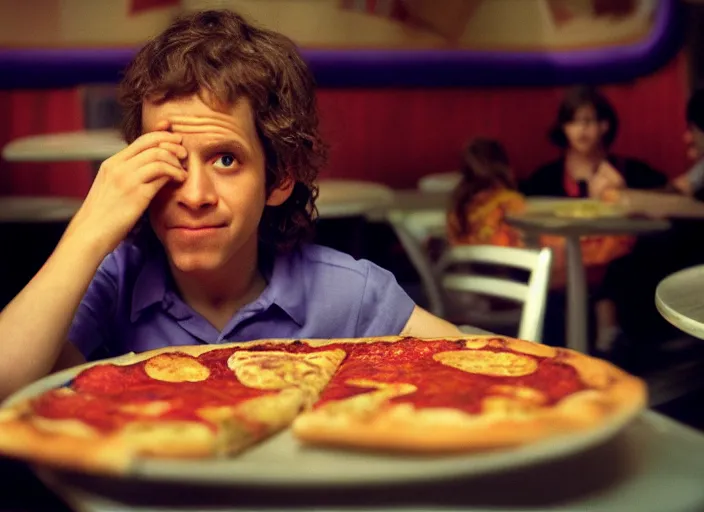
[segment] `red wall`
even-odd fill
[[[83,121],[80,93],[76,90],[58,90],[56,91],[0,91],[0,110],[3,114],[0,124],[0,147],[13,139],[30,135],[82,129]],[[91,174],[89,164],[85,162],[49,164],[12,164],[0,160],[0,195],[18,194],[27,195],[51,195],[84,196],[90,186]]]
[[[324,132],[332,147],[330,164],[325,176],[378,180],[396,187],[413,187],[423,174],[455,169],[462,144],[474,135],[494,136],[505,143],[519,175],[525,175],[546,160],[556,156],[545,135],[552,121],[562,94],[562,88],[510,89],[502,89],[320,90],[319,97]],[[682,172],[687,166],[682,138],[685,127],[683,115],[686,98],[686,62],[683,55],[658,72],[629,84],[603,87],[604,92],[613,100],[622,121],[622,127],[614,148],[616,152],[642,159],[672,176]],[[83,125],[79,92],[74,90],[45,92],[0,92],[0,111],[7,113],[0,124],[0,146],[13,138],[31,134],[78,129]],[[0,194],[51,194],[83,196],[90,185],[90,169],[87,163],[41,164],[10,164],[3,161],[0,165]]]
[[[547,140],[546,133],[553,120],[563,92],[561,88],[537,88],[531,89],[355,90],[322,90],[319,95],[325,133],[332,146],[331,162],[326,175],[337,177],[366,177],[385,182],[396,187],[414,187],[419,177],[425,174],[455,169],[463,143],[473,136],[480,135],[495,137],[504,143],[519,175],[530,173],[539,165],[558,154]],[[643,159],[669,175],[680,173],[687,165],[682,137],[685,128],[684,111],[687,94],[686,60],[682,54],[670,64],[653,75],[642,78],[631,84],[603,87],[604,91],[613,102],[622,121],[622,126],[614,148],[616,152]]]

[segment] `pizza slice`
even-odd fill
[[[103,472],[126,472],[137,457],[176,458],[209,458],[235,454],[288,426],[299,412],[313,404],[346,355],[341,348],[314,349],[302,343],[272,343],[264,342],[212,346],[172,347],[125,357],[114,363],[94,365],[82,371],[67,385],[0,410],[0,453],[71,468]]]
[[[359,340],[327,387],[313,409],[298,416],[293,424],[293,434],[307,444],[392,451],[438,453],[456,452],[513,447],[549,438],[618,423],[635,415],[646,403],[646,390],[643,382],[604,361],[571,351],[513,339],[496,337],[476,337],[461,339],[426,340],[408,338],[396,338]]]

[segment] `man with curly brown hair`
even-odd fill
[[[319,136],[313,79],[292,41],[282,35],[252,26],[230,11],[206,11],[181,18],[142,49],[127,70],[119,93],[125,110],[124,135],[130,146],[103,162],[90,191],[47,263],[0,315],[0,397],[52,371],[90,359],[165,346],[272,338],[338,338],[405,334],[421,336],[458,335],[456,327],[418,308],[387,271],[330,249],[306,244],[313,227],[315,180],[325,158],[325,147]]]

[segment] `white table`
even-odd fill
[[[319,194],[316,203],[318,210],[319,217],[323,219],[354,217],[364,217],[369,211],[381,208],[386,208],[394,202],[394,192],[391,188],[375,182],[337,179],[323,179],[318,182]]]
[[[665,319],[684,332],[697,338],[704,339],[704,264],[679,271],[669,276],[660,282],[656,290],[655,302],[658,309]]]
[[[84,161],[101,162],[126,147],[119,132],[115,130],[92,130],[86,131],[66,132],[32,136],[16,139],[7,144],[3,149],[2,155],[5,160],[13,162],[43,162]]]
[[[523,215],[511,216],[507,218],[508,222],[533,237],[546,234],[564,237],[566,249],[567,295],[567,347],[584,353],[588,352],[588,291],[581,249],[581,236],[600,235],[635,235],[668,230],[670,226],[668,221],[642,218],[630,218],[621,216],[590,218],[572,218],[541,214],[532,215],[528,213]]]
[[[78,199],[57,197],[35,197],[14,196],[8,197],[0,198],[0,222],[5,223],[29,223],[62,222],[71,219],[82,204],[82,200]]]
[[[439,210],[446,211],[449,206],[450,198],[450,192],[426,192],[415,189],[407,189],[395,190],[385,185],[367,181],[336,179],[326,179],[318,181],[319,189],[319,195],[316,201],[320,218],[327,218],[363,217],[370,221],[378,222],[385,221],[388,210]]]
[[[460,172],[447,172],[445,173],[436,173],[427,175],[420,179],[418,183],[418,189],[423,192],[440,193],[452,193],[463,178]]]
[[[75,509],[85,512],[128,511],[157,512],[195,510],[216,511],[290,510],[294,512],[315,510],[378,511],[383,510],[445,512],[456,510],[506,512],[549,510],[559,511],[596,510],[603,512],[694,512],[704,510],[704,435],[656,413],[646,411],[621,433],[601,446],[559,460],[492,475],[444,481],[391,486],[309,487],[267,487],[237,486],[201,487],[152,483],[135,480],[114,480],[50,473],[45,475],[46,482]],[[19,483],[5,490],[12,502],[13,494],[21,495],[23,487]]]

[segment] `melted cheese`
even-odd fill
[[[303,388],[317,388],[322,386],[327,380],[344,356],[344,352],[339,350],[302,354],[290,353],[282,351],[251,352],[247,351],[239,351],[232,354],[228,360],[227,365],[235,374],[240,382],[246,386],[257,389],[270,390],[277,390],[293,386]]]
[[[64,434],[73,437],[93,437],[97,435],[97,431],[82,421],[75,419],[54,419],[39,417],[31,417],[31,421],[36,427],[43,431],[59,434]]]
[[[497,418],[518,417],[526,415],[536,408],[537,406],[524,401],[511,398],[495,396],[491,396],[483,399],[482,404],[482,415]]]
[[[451,367],[470,373],[503,377],[515,377],[529,375],[535,372],[538,367],[537,361],[531,357],[516,354],[508,352],[498,352],[479,350],[469,350],[465,351],[450,351],[438,353],[433,356],[434,360]]]
[[[465,346],[470,349],[480,349],[486,347],[488,343],[488,340],[484,339],[475,339],[471,340],[468,340],[465,342]]]
[[[165,401],[154,401],[152,402],[139,403],[131,404],[127,404],[120,407],[120,410],[127,413],[136,415],[153,417],[162,415],[171,409],[171,405]]]
[[[170,421],[136,422],[128,424],[119,432],[119,437],[125,440],[129,445],[147,453],[152,449],[160,451],[167,449],[169,445],[183,445],[184,438],[188,440],[188,444],[199,446],[207,445],[214,442],[216,436],[206,425],[191,421],[169,420]]]
[[[386,402],[391,399],[396,397],[410,394],[416,391],[417,387],[411,384],[405,383],[387,383],[375,381],[367,379],[351,379],[344,382],[348,385],[366,388],[375,388],[375,391],[368,392],[344,399],[329,402],[321,406],[319,410],[331,415],[337,415],[363,417],[371,415],[381,407]]]
[[[539,405],[543,404],[548,400],[545,394],[538,390],[530,387],[522,386],[497,385],[491,387],[489,390],[490,393],[495,393],[508,396],[508,397],[528,403]]]
[[[210,375],[210,370],[196,359],[190,356],[176,353],[165,353],[156,356],[146,361],[145,366],[145,371],[152,379],[168,382],[198,382],[206,380]]]

